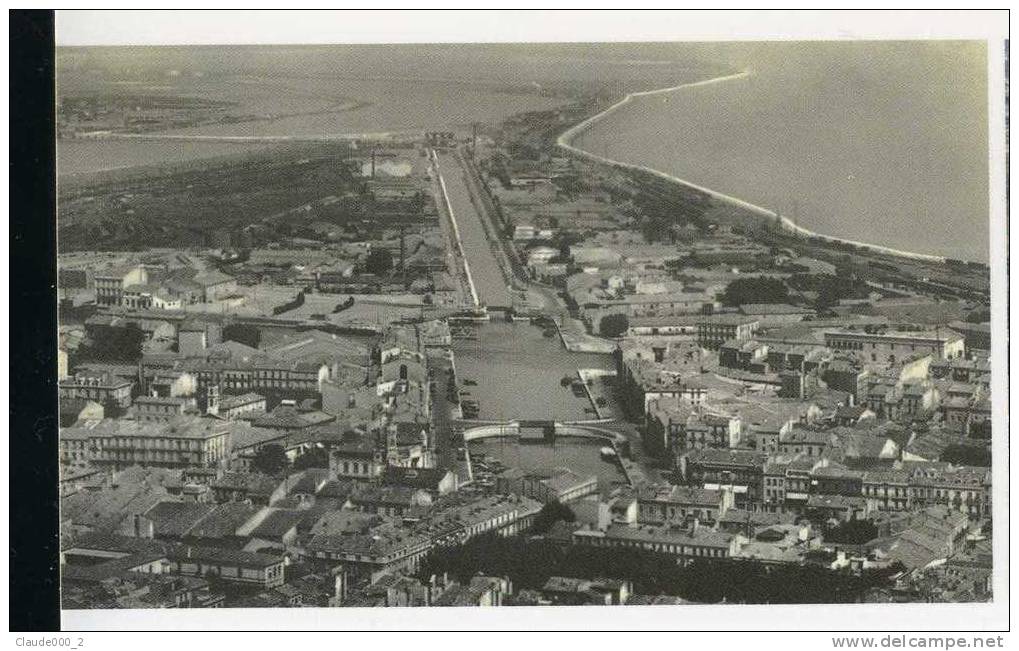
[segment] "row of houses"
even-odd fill
[[[693,486],[710,487],[728,486],[733,489],[738,506],[757,509],[772,510],[806,509],[813,495],[835,495],[852,500],[839,509],[855,509],[862,513],[885,510],[896,511],[908,510],[926,505],[944,505],[975,518],[988,517],[991,511],[991,475],[989,469],[938,462],[894,462],[883,467],[859,470],[825,458],[800,454],[791,457],[747,450],[702,449],[683,453],[678,460],[678,471],[685,482]]]
[[[96,294],[96,304],[102,306],[115,306],[143,310],[178,310],[197,303],[212,302],[236,292],[238,284],[233,277],[218,271],[207,271],[189,274],[170,274],[156,282],[150,282],[150,271],[143,265],[125,265],[98,271],[92,275]]]

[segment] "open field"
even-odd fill
[[[157,173],[138,176],[124,174],[107,181],[62,187],[58,199],[59,238],[62,251],[93,247],[100,241],[109,249],[133,249],[146,247],[157,242],[162,246],[189,247],[206,245],[216,229],[237,230],[315,199],[343,193],[352,187],[354,179],[346,163],[350,152],[345,145],[309,145],[289,147],[251,154],[238,160],[220,161]]]

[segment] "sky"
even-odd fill
[[[800,12],[760,11],[753,12],[667,11],[625,12],[601,11],[263,11],[238,10],[207,11],[189,10],[167,11],[59,11],[56,16],[56,41],[58,46],[95,45],[261,44],[493,42],[603,42],[786,38],[894,38],[913,37],[1000,38],[1007,29],[1007,13],[1002,20],[994,14],[955,12]]]

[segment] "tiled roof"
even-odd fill
[[[222,538],[235,535],[236,531],[258,513],[258,508],[245,503],[224,503],[217,506],[188,531],[187,536],[206,538]]]
[[[225,548],[213,547],[202,547],[180,544],[171,547],[168,554],[172,560],[183,562],[190,560],[211,563],[231,564],[246,567],[262,568],[279,563],[283,563],[284,558],[280,555],[250,552]]]
[[[153,522],[155,536],[160,537],[181,537],[185,535],[206,516],[210,514],[216,507],[212,504],[184,502],[165,501],[157,504],[145,513],[145,517]]]
[[[250,537],[278,540],[291,530],[295,529],[305,515],[302,510],[282,509],[272,509],[254,529],[249,532]]]

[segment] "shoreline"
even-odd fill
[[[411,132],[393,131],[389,132],[352,133],[315,136],[290,136],[278,135],[256,136],[196,135],[149,133],[127,134],[106,134],[99,136],[68,138],[58,138],[55,144],[58,157],[61,147],[71,143],[118,143],[141,142],[185,146],[232,145],[241,148],[236,151],[218,152],[175,160],[163,160],[141,163],[137,162],[91,170],[57,171],[58,178],[73,182],[116,173],[164,169],[181,166],[188,166],[250,153],[274,147],[369,142],[400,143],[402,138],[413,136]]]
[[[751,71],[745,70],[738,73],[687,83],[665,88],[630,93],[604,110],[589,117],[560,134],[556,140],[556,146],[574,154],[599,163],[619,168],[644,172],[678,185],[704,193],[714,198],[747,210],[769,220],[779,218],[783,228],[795,234],[810,238],[815,238],[831,243],[854,246],[875,253],[924,262],[944,264],[948,261],[945,256],[921,253],[819,233],[794,223],[791,219],[766,208],[733,196],[722,193],[646,166],[624,162],[599,155],[573,145],[572,141],[599,121],[637,98],[675,92],[684,89],[724,82],[751,76]]]
[[[83,136],[63,139],[78,142],[94,142],[128,140],[180,141],[187,142],[265,143],[320,142],[327,142],[353,140],[391,140],[396,138],[414,136],[414,131],[390,131],[309,135],[271,135],[251,136],[229,135],[150,133],[112,133],[93,136]]]

